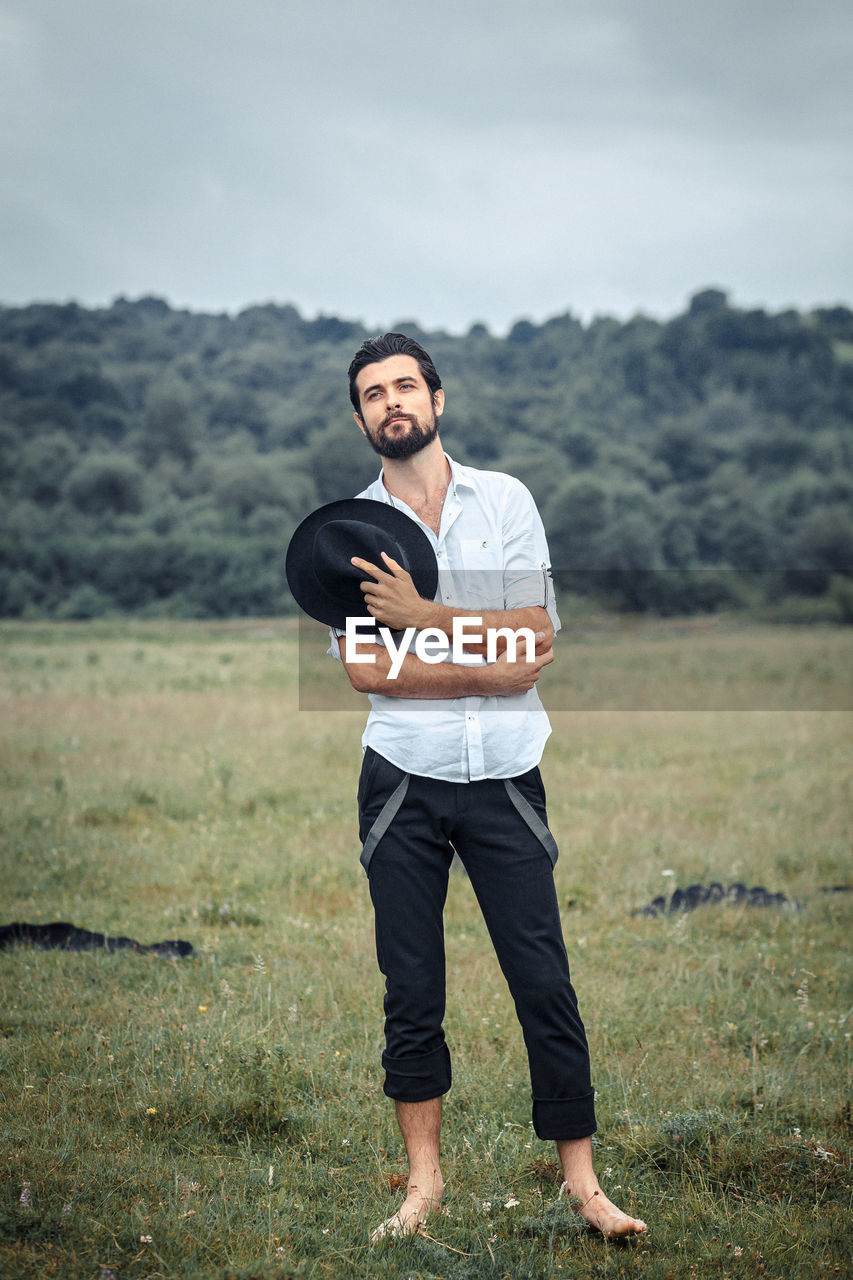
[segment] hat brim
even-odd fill
[[[369,499],[353,498],[327,504],[308,515],[295,530],[287,550],[285,570],[290,591],[299,607],[312,618],[343,631],[349,616],[368,616],[357,581],[371,581],[369,575],[357,571],[348,564],[350,555],[376,562],[378,546],[409,571],[419,596],[430,600],[435,597],[438,581],[438,568],[434,550],[426,534],[411,517],[389,504]],[[340,526],[352,535],[352,547],[347,546],[346,581],[334,573],[317,572],[316,542],[330,526]]]

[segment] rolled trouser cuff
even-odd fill
[[[383,1087],[385,1094],[396,1101],[421,1102],[440,1096],[448,1092],[451,1086],[451,1062],[448,1047],[444,1044],[430,1053],[393,1059],[387,1053],[383,1053],[382,1064],[387,1074]]]
[[[589,1093],[570,1099],[534,1099],[532,1114],[534,1130],[538,1138],[545,1140],[570,1140],[591,1136],[597,1129],[595,1117],[594,1104],[595,1093],[592,1089]]]

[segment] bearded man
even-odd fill
[[[382,460],[381,475],[360,497],[389,504],[417,523],[430,540],[438,562],[437,599],[421,598],[408,572],[385,551],[374,561],[354,557],[351,562],[363,575],[364,611],[389,629],[452,637],[454,619],[482,618],[481,629],[533,630],[536,650],[520,657],[507,646],[484,662],[485,647],[467,661],[426,661],[411,650],[393,668],[388,646],[359,639],[358,652],[344,633],[333,632],[333,652],[342,659],[353,688],[370,696],[358,797],[362,855],[374,909],[378,963],[386,979],[384,1092],[393,1099],[410,1166],[406,1195],[396,1212],[373,1232],[373,1240],[415,1232],[443,1199],[440,1145],[442,1098],[451,1086],[451,1064],[442,1026],[445,1008],[444,906],[454,851],[465,865],[514,1001],[529,1058],[534,1132],[556,1142],[566,1190],[589,1225],[612,1238],[643,1233],[647,1224],[624,1213],[605,1196],[593,1169],[591,1137],[596,1128],[587,1042],[570,977],[553,878],[557,847],[547,824],[545,797],[538,765],[551,727],[535,687],[543,669],[553,661],[553,638],[561,623],[556,613],[545,534],[532,497],[516,478],[459,465],[444,453],[438,434],[445,396],[434,364],[421,345],[402,334],[389,333],[363,344],[348,369],[355,422]]]

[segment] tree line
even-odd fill
[[[537,325],[521,319],[502,337],[475,323],[465,335],[422,331],[414,321],[393,325],[421,340],[436,360],[448,397],[441,432],[448,451],[460,461],[515,474],[532,490],[543,516],[560,587],[622,609],[677,613],[795,601],[805,615],[853,618],[853,312],[842,306],[776,313],[736,308],[721,289],[694,294],[683,314],[664,322],[641,315],[624,322],[604,317],[585,324],[569,313]],[[345,376],[350,357],[368,332],[360,324],[327,315],[308,321],[291,305],[250,306],[235,316],[174,310],[162,299],[148,297],[91,310],[72,303],[0,307],[0,615],[84,618],[118,612],[187,618],[292,613],[283,570],[285,550],[295,525],[316,505],[355,493],[378,473],[378,461],[353,424]]]

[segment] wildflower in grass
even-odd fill
[[[483,1212],[488,1214],[491,1211],[492,1205],[490,1201],[482,1201],[482,1208]]]
[[[201,1012],[205,1012],[208,1010],[208,1006],[205,1004],[199,1004],[198,1007],[198,1011]]]
[[[803,1011],[809,1006],[809,978],[815,975],[809,971],[801,970],[803,976],[796,993],[794,997],[794,1001],[799,1007]]]
[[[603,1177],[611,1177],[613,1172],[612,1167],[608,1166],[603,1170]]]
[[[30,1183],[27,1181],[23,1181],[19,1198],[19,1202],[23,1207],[28,1208],[30,1207]]]
[[[520,1201],[511,1194],[509,1198],[505,1203],[504,1207],[508,1209],[516,1207],[520,1204]]]
[[[733,1250],[733,1256],[738,1257],[742,1256],[743,1250],[741,1246],[736,1246]]]
[[[149,1116],[157,1116],[157,1108],[152,1106],[148,1106],[146,1110],[145,1114]]]
[[[153,1237],[150,1235],[140,1235],[140,1243],[147,1244],[153,1243]]]
[[[495,1234],[494,1234],[489,1237],[488,1238],[489,1243],[493,1243],[497,1242],[498,1238],[499,1237]]]

